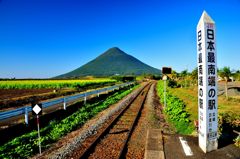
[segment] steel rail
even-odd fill
[[[127,148],[127,144],[134,130],[135,125],[136,125],[139,118],[141,114],[141,112],[145,103],[149,90],[152,84],[151,83],[147,91],[143,100],[143,102],[142,100],[140,105],[142,106],[140,106],[136,116],[135,117],[133,122],[131,126],[126,139],[123,146],[122,147],[122,148],[119,155],[118,154],[118,159],[124,158],[124,156],[126,153]]]
[[[88,158],[88,157],[91,153],[95,147],[99,142],[109,131],[113,126],[120,118],[124,113],[137,98],[143,93],[145,88],[149,86],[148,90],[149,90],[151,83],[147,84],[142,88],[141,89],[134,98],[132,98],[129,102],[125,107],[125,108],[121,110],[119,114],[113,119],[112,120],[104,130],[100,133],[99,134],[94,140],[84,151],[79,157],[81,159],[83,159]],[[147,95],[147,92],[145,98],[144,96],[144,101],[142,101],[141,105],[137,114],[132,125],[131,124],[131,128],[127,136],[127,140],[129,140],[130,136],[132,133],[134,127],[137,122],[136,122],[140,114],[140,112],[141,110]],[[119,158],[121,158],[124,153],[125,148],[127,143],[127,141],[126,140],[120,152]]]

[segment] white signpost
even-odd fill
[[[39,151],[40,155],[41,153],[41,146],[40,135],[40,131],[39,118],[39,114],[43,113],[42,112],[42,106],[43,105],[39,104],[34,105],[33,103],[32,109],[33,113],[37,115],[37,123],[38,133],[38,137]]]
[[[166,102],[166,88],[167,74],[171,74],[172,72],[172,68],[170,67],[162,67],[162,71],[164,83],[164,108],[166,108],[167,107]]]
[[[215,23],[208,14],[204,10],[197,26],[197,46],[198,68],[198,111],[199,133],[199,145],[202,150],[206,153],[217,149],[218,145],[217,137],[218,121],[218,110],[217,87],[217,74],[216,41]]]
[[[164,84],[164,108],[166,108],[166,84],[167,76],[165,75],[163,76]]]

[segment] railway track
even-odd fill
[[[142,89],[135,98],[132,99],[130,103],[115,116],[113,117],[107,126],[95,135],[95,138],[90,141],[86,144],[85,143],[84,148],[81,149],[81,152],[75,153],[74,154],[71,158],[100,158],[104,159],[111,158],[124,158],[127,151],[127,144],[130,138],[136,124],[137,124],[138,118],[139,118],[149,90],[151,86],[151,82],[144,87]]]

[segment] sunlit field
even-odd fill
[[[104,79],[100,79],[82,80],[6,80],[0,81],[0,89],[29,89],[48,88],[63,88],[70,87],[68,88],[77,87],[82,87],[88,85],[104,83],[112,83],[116,81],[111,79],[106,79],[102,78]]]

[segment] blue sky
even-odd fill
[[[240,0],[196,0],[192,1],[188,0],[103,0],[28,0],[0,0],[0,78],[47,78],[62,74],[77,68],[91,60],[111,47],[117,46],[127,53],[156,68],[161,68],[164,66],[171,66],[174,70],[181,71],[187,68],[190,71],[197,66],[196,35],[196,26],[204,9],[205,9],[216,23],[217,53],[218,67],[228,66],[236,70],[240,69]]]

